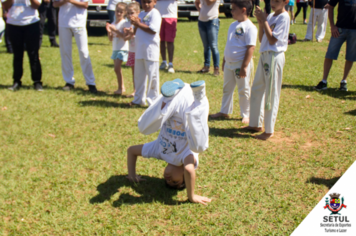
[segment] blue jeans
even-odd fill
[[[204,66],[210,66],[210,51],[212,51],[213,60],[214,64],[214,67],[219,67],[219,61],[220,57],[218,49],[218,36],[220,21],[217,17],[216,19],[211,20],[206,22],[198,21],[198,24],[200,36],[203,43],[204,49]]]
[[[107,10],[109,18],[110,23],[113,23],[115,20],[115,11],[111,10]]]
[[[345,60],[355,62],[356,60],[356,30],[354,29],[347,29],[339,28],[339,34],[340,34],[338,38],[331,37],[326,55],[325,57],[329,59],[336,60],[337,60],[340,50],[344,42],[346,41],[346,53]]]

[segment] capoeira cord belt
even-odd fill
[[[266,94],[267,98],[265,104],[265,110],[270,110],[271,108],[271,95],[272,93],[273,85],[275,78],[274,74],[275,60],[275,52],[269,52],[272,53],[271,62],[270,78],[270,82],[267,95]]]

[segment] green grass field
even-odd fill
[[[6,90],[12,83],[12,55],[6,54],[5,46],[0,48],[0,177],[0,235],[136,235],[140,234],[157,235],[208,235],[289,235],[299,224],[355,160],[356,88],[354,81],[356,77],[355,69],[349,76],[348,92],[337,92],[343,71],[345,46],[341,50],[339,60],[335,61],[329,77],[329,89],[323,92],[317,92],[312,89],[321,79],[324,58],[330,36],[329,27],[323,43],[302,42],[289,46],[286,56],[282,93],[275,136],[267,142],[255,140],[250,134],[243,131],[238,105],[238,97],[235,93],[234,113],[231,119],[209,121],[210,131],[210,148],[200,156],[200,165],[197,171],[196,193],[214,199],[208,206],[187,203],[186,191],[167,190],[162,177],[165,162],[156,160],[139,158],[136,171],[148,181],[133,185],[124,178],[127,173],[126,158],[126,149],[131,145],[153,141],[158,135],[144,136],[138,132],[137,121],[145,109],[124,107],[131,99],[113,96],[117,86],[111,55],[111,45],[105,35],[89,36],[89,48],[98,87],[101,92],[96,96],[89,94],[81,72],[77,50],[73,40],[73,58],[77,90],[70,92],[62,92],[63,83],[59,49],[50,48],[46,35],[40,54],[43,72],[44,92],[33,91],[27,55],[24,60],[23,89],[13,92]],[[222,95],[223,76],[201,75],[194,73],[203,66],[203,49],[196,23],[183,20],[178,23],[178,29],[175,47],[175,74],[160,72],[160,84],[178,77],[189,83],[198,80],[206,80],[211,113],[219,112]],[[221,18],[219,37],[219,48],[222,60],[228,28],[233,19]],[[296,25],[291,26],[290,32],[295,32],[300,40],[307,32],[300,13]],[[131,68],[124,68],[124,75],[127,91],[132,92]],[[255,67],[259,56],[259,43],[255,52]]]

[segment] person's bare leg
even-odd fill
[[[122,64],[122,60],[117,59],[115,60],[114,61],[114,69],[117,76],[118,86],[118,90],[113,93],[120,96],[124,91],[125,93],[125,88],[123,80],[122,70],[121,66]]]
[[[167,44],[168,58],[170,63],[173,63],[174,47],[174,43],[172,42],[167,42]],[[164,60],[166,59],[164,59],[163,58],[163,56],[162,56],[163,61]]]
[[[272,137],[273,137],[273,133],[267,133],[265,132],[259,135],[254,136],[254,138],[261,140],[266,140]]]
[[[350,61],[346,60],[345,62],[344,71],[343,80],[347,81],[345,80],[347,80],[347,76],[349,75],[349,71],[350,72],[353,65],[353,61]]]
[[[165,41],[161,41],[160,43],[160,47],[161,55],[163,61],[166,61],[166,43]]]
[[[242,118],[242,123],[247,124],[249,124],[249,117],[246,117]]]
[[[135,65],[131,66],[132,70],[133,85],[133,92],[129,95],[127,95],[127,98],[131,98],[134,97],[135,93],[135,89],[134,76],[134,66]]]
[[[224,118],[228,118],[229,116],[230,115],[226,114],[220,112],[215,114],[210,115],[210,117],[214,119],[217,118],[222,118],[220,117]]]
[[[142,176],[140,176],[136,175],[136,164],[137,158],[138,156],[142,156],[142,152],[143,146],[142,144],[140,145],[130,146],[127,150],[127,162],[128,174],[127,178],[131,181],[135,182],[146,181],[140,177]]]
[[[325,58],[324,63],[323,79],[323,80],[327,81],[327,78],[333,63],[333,60],[331,59]]]

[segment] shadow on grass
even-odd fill
[[[133,196],[127,193],[121,194],[118,199],[113,202],[113,207],[119,207],[123,205],[143,204],[146,203],[159,202],[168,205],[175,205],[185,203],[180,201],[173,200],[172,197],[177,195],[178,190],[169,189],[165,187],[164,180],[159,178],[147,176],[142,176],[146,181],[138,183],[131,183],[126,177],[126,175],[117,175],[115,176],[111,176],[106,182],[102,183],[97,186],[97,191],[100,193],[89,200],[91,204],[96,204],[103,203],[107,201],[111,200],[112,196],[119,192],[121,187],[131,187],[135,192],[142,196]]]
[[[327,89],[319,92],[322,94],[335,98],[346,100],[356,100],[356,91],[348,91],[346,92],[342,91],[338,91],[337,88],[329,88]],[[306,91],[311,91],[318,92],[312,88],[315,86],[297,85],[293,85],[283,84],[282,87],[282,89],[288,88],[292,89],[296,89]]]
[[[111,107],[131,109],[136,108],[146,109],[148,107],[140,106],[136,106],[130,107],[128,106],[128,102],[126,103],[119,103],[110,101],[102,100],[91,100],[87,101],[82,101],[78,102],[81,106],[85,107],[88,106],[92,106],[108,108]]]
[[[222,117],[216,118],[212,118],[209,116],[213,114],[209,114],[208,119],[209,122],[222,121],[226,120],[227,121],[242,121],[242,118],[234,118],[228,117],[230,118]]]
[[[355,110],[351,110],[347,112],[343,113],[346,114],[356,116],[356,108]]]
[[[209,135],[214,136],[226,137],[235,138],[252,138],[252,135],[249,133],[247,134],[246,130],[245,130],[241,128],[237,129],[238,128],[229,128],[225,129],[221,128],[210,128],[209,131]]]
[[[314,177],[309,178],[306,182],[307,183],[311,183],[320,185],[324,185],[330,189],[332,188],[335,183],[339,180],[341,176],[339,177],[335,177],[331,179],[318,178]]]

